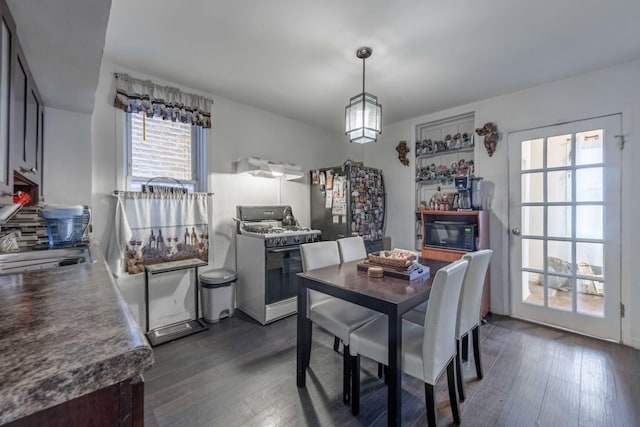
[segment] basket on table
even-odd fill
[[[399,249],[394,249],[390,251],[381,251],[377,253],[372,253],[368,255],[368,262],[371,264],[398,269],[405,269],[413,264],[417,260],[418,254],[412,251]]]

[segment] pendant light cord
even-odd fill
[[[363,85],[363,89],[362,91],[364,95],[365,91],[365,62],[366,58],[364,57],[362,58],[363,62],[363,79],[362,77]]]

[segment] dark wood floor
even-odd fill
[[[356,419],[341,400],[342,372],[341,356],[332,351],[332,337],[315,327],[311,361],[306,389],[297,389],[295,378],[295,315],[264,327],[236,311],[236,316],[213,325],[211,330],[154,348],[155,364],[145,375],[145,422],[147,426],[333,426],[386,425],[386,388],[376,375],[376,364],[363,359],[361,413]],[[481,335],[485,376],[481,382],[474,377],[473,361],[464,364],[467,399],[461,406],[462,426],[640,426],[640,352],[627,347],[494,315],[481,329]],[[424,388],[421,382],[405,375],[403,379],[402,412],[403,425],[425,425]],[[436,399],[439,425],[452,425],[445,376],[438,382]]]

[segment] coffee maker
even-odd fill
[[[454,179],[455,186],[458,192],[458,203],[460,211],[468,211],[476,209],[481,210],[481,198],[478,187],[479,181],[483,178],[470,176],[459,176]]]

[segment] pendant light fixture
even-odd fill
[[[378,102],[377,97],[369,93],[365,92],[365,60],[370,57],[372,53],[372,49],[368,47],[361,47],[356,51],[356,56],[362,59],[363,68],[362,87],[362,93],[356,95],[351,98],[349,104],[345,108],[345,134],[349,136],[350,142],[361,143],[375,142],[377,139],[377,135],[381,133],[381,112],[382,106]]]

